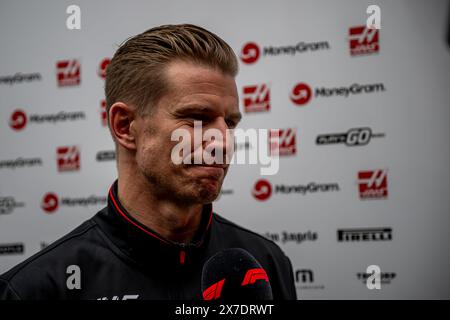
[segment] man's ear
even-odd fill
[[[135,134],[137,133],[133,129],[135,119],[135,112],[133,108],[124,103],[120,102],[116,102],[110,107],[109,114],[109,123],[112,134],[117,143],[127,149],[134,150],[136,149],[136,139]]]

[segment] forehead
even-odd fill
[[[216,105],[217,104],[229,108],[238,108],[238,97],[235,80],[231,75],[227,75],[218,70],[209,67],[182,61],[175,61],[168,65],[166,71],[166,79],[168,82],[168,96],[173,100],[173,104],[176,105],[179,103],[188,102],[195,100],[200,103],[202,102]]]

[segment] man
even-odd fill
[[[151,29],[128,40],[119,48],[108,66],[105,87],[109,127],[116,146],[118,178],[109,191],[108,206],[67,235],[4,274],[0,278],[0,299],[202,299],[201,280],[202,268],[206,261],[216,253],[229,248],[241,248],[253,255],[267,272],[274,299],[296,299],[292,268],[289,260],[277,245],[257,234],[240,227],[212,212],[212,202],[218,196],[228,168],[227,164],[186,163],[176,164],[172,159],[172,150],[178,142],[170,137],[177,128],[193,134],[195,121],[201,121],[203,130],[215,129],[227,136],[226,131],[235,127],[240,119],[235,78],[238,67],[237,59],[230,46],[213,33],[194,25],[167,25]],[[230,142],[225,139],[191,144],[193,152],[185,157],[191,157],[212,143],[226,154]]]

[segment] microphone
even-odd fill
[[[219,300],[223,301],[230,300],[234,301],[238,300],[242,301],[249,300],[273,300],[272,289],[266,272],[259,263],[250,253],[243,249],[239,248],[233,248],[220,251],[211,257],[203,266],[201,283],[202,293],[204,300]]]

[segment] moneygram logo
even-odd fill
[[[9,125],[12,129],[18,131],[24,129],[27,123],[27,117],[24,111],[19,109],[17,110],[16,110],[12,113],[10,118]]]
[[[355,83],[347,87],[321,87],[315,88],[315,97],[327,97],[342,96],[346,98],[352,95],[356,95],[360,94],[380,92],[385,91],[384,83],[365,84],[361,84]]]
[[[361,199],[384,199],[388,197],[387,174],[387,169],[378,169],[380,170],[362,171],[358,172],[358,176],[359,194]]]
[[[32,73],[24,74],[19,72],[15,74],[7,76],[0,76],[0,84],[7,84],[12,85],[21,83],[26,82],[39,81],[43,78],[42,77],[40,73]]]
[[[314,282],[314,274],[312,270],[310,269],[297,269],[295,272],[295,279],[297,283],[310,283]]]
[[[311,182],[305,185],[294,185],[276,184],[274,188],[269,181],[263,179],[259,179],[255,184],[252,191],[252,195],[258,200],[263,201],[267,200],[272,194],[289,194],[296,193],[302,195],[313,193],[326,192],[336,192],[340,191],[340,186],[336,183],[319,183]]]
[[[361,84],[355,83],[348,86],[334,87],[315,87],[313,91],[309,85],[305,83],[297,83],[293,88],[290,94],[290,98],[293,103],[300,106],[304,105],[311,101],[312,97],[317,98],[324,98],[340,96],[347,98],[350,96],[355,95],[382,92],[386,90],[383,83],[365,84]]]
[[[316,284],[313,270],[311,269],[297,269],[294,271],[296,287],[302,290],[309,289],[323,289],[326,287],[322,284]]]
[[[28,117],[24,111],[17,108],[11,115],[9,121],[9,125],[14,131],[19,131],[24,129],[28,123],[33,124],[52,123],[54,124],[58,122],[85,120],[85,113],[81,111],[75,112],[67,112],[61,111],[57,113],[53,114],[33,114]]]
[[[100,63],[98,68],[97,73],[100,78],[105,79],[106,77],[106,71],[108,64],[109,66],[110,60],[109,58],[104,58]]]
[[[269,131],[269,136],[270,154],[273,155],[285,156],[290,155],[296,155],[296,131],[292,127],[287,129],[273,129]]]
[[[379,52],[379,29],[373,28],[367,28],[367,26],[358,26],[349,28],[349,42],[350,52],[351,56],[372,54],[374,53]]]
[[[77,146],[65,146],[57,148],[57,166],[59,172],[72,171],[78,171],[80,168],[80,152]]]
[[[349,130],[345,133],[334,133],[324,134],[317,136],[316,143],[318,145],[340,144],[344,144],[347,146],[362,146],[366,145],[370,142],[372,138],[378,138],[385,137],[385,133],[380,133],[374,134],[370,127],[363,127],[359,128],[353,128]]]
[[[41,203],[41,207],[44,212],[48,213],[52,213],[56,211],[60,206],[70,207],[79,206],[83,207],[97,205],[103,205],[107,203],[107,198],[103,196],[101,197],[92,195],[88,197],[73,198],[69,197],[63,197],[59,199],[58,195],[52,192],[49,192],[44,195]]]
[[[270,88],[268,84],[259,84],[257,85],[252,85],[243,87],[243,100],[244,110],[246,113],[255,112],[270,111]]]
[[[81,80],[81,66],[78,60],[74,59],[70,60],[61,60],[56,63],[57,73],[57,83],[59,87],[72,86],[76,86],[80,84]]]
[[[256,43],[252,42],[250,42],[245,44],[242,48],[240,57],[242,61],[243,62],[247,64],[252,64],[256,62],[259,59],[260,55],[260,51],[259,47]]]
[[[16,202],[15,198],[11,196],[6,196],[8,197],[0,197],[0,214],[8,214],[12,213],[14,209],[19,207],[23,207],[26,205],[22,202]]]
[[[381,92],[386,90],[383,83],[364,84],[354,83],[347,87],[318,87],[314,88],[314,95],[312,89],[308,84],[302,82],[295,85],[292,89],[289,97],[294,104],[301,106],[307,104],[311,99],[314,96],[314,98],[327,98],[331,97],[340,96],[346,98],[352,95],[357,95],[361,94],[370,93]]]
[[[297,54],[308,52],[313,52],[321,50],[325,50],[330,49],[329,41],[311,42],[305,42],[301,41],[294,45],[274,46],[264,46],[261,53],[259,45],[254,42],[248,42],[242,47],[240,57],[242,62],[246,64],[252,64],[258,61],[262,53],[262,57],[269,56],[273,56],[288,55],[293,56]]]
[[[218,199],[216,200],[220,199],[221,196],[229,196],[233,194],[234,194],[234,190],[233,189],[229,189],[221,188]]]
[[[107,120],[106,104],[106,100],[104,98],[100,103],[100,112],[101,124],[106,127],[108,125]]]
[[[267,180],[261,179],[256,182],[254,186],[252,191],[252,195],[258,200],[263,201],[267,200],[270,197],[272,193],[272,188],[271,184]]]
[[[307,103],[308,103],[311,98],[312,94],[311,88],[305,83],[299,83],[294,86],[294,87],[291,92],[290,97],[291,101],[295,104],[298,105],[303,105]]]
[[[392,240],[392,228],[388,227],[382,227],[380,228],[376,228],[354,229],[343,229],[337,230],[337,238],[339,242],[357,242],[380,241],[388,241]]]
[[[52,213],[58,209],[59,203],[58,196],[54,193],[49,193],[46,193],[43,198],[41,204],[41,208],[47,213]]]
[[[0,160],[0,169],[5,168],[9,169],[13,169],[25,167],[42,166],[42,159],[40,158],[25,158],[19,157],[19,158],[12,160]]]

